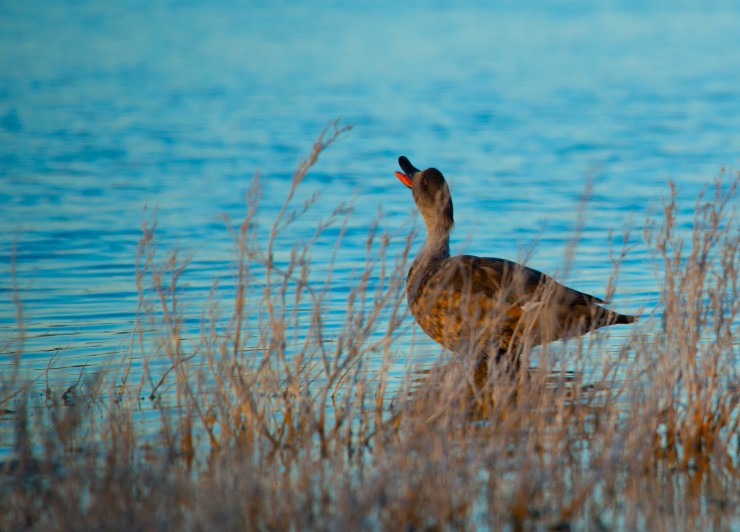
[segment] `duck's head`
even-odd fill
[[[434,168],[429,168],[422,171],[413,166],[405,156],[401,156],[398,161],[403,172],[395,172],[396,177],[405,185],[412,190],[412,195],[415,202],[424,219],[427,228],[434,227],[441,227],[451,229],[453,224],[453,206],[449,189],[445,179],[441,172]]]

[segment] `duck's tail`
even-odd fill
[[[599,328],[617,324],[630,324],[636,322],[639,318],[638,316],[622,314],[615,312],[599,305],[596,305],[589,308],[587,312],[590,317],[586,319],[585,325],[591,329]]]
[[[628,324],[635,323],[640,317],[633,315],[626,315],[612,312],[612,318],[611,324]]]

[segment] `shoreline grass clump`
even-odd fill
[[[103,371],[83,372],[78,382],[50,392],[42,405],[31,392],[41,385],[22,374],[24,316],[20,300],[17,336],[2,343],[14,364],[2,374],[2,423],[13,436],[0,468],[0,529],[164,528],[297,529],[555,528],[660,529],[729,528],[740,524],[738,477],[738,339],[740,244],[736,207],[738,177],[725,177],[696,202],[692,231],[680,230],[676,190],[672,189],[660,219],[647,227],[646,244],[654,253],[661,292],[656,312],[630,328],[617,349],[606,347],[609,332],[546,346],[530,354],[531,366],[515,377],[494,370],[479,387],[471,358],[444,352],[432,368],[399,372],[409,354],[400,351],[398,339],[409,335],[404,286],[413,239],[383,232],[379,219],[367,231],[365,262],[340,302],[332,292],[332,271],[337,264],[352,206],[338,205],[307,240],[294,246],[287,260],[276,259],[293,223],[315,205],[316,196],[297,203],[296,192],[319,155],[347,130],[332,123],[294,174],[282,208],[273,223],[262,226],[258,179],[248,188],[244,220],[226,223],[235,245],[231,274],[215,283],[203,309],[186,308],[181,286],[188,273],[188,257],[157,249],[155,224],[145,223],[136,261],[139,311],[130,348]],[[327,271],[317,275],[311,269],[311,246],[330,233],[337,239]],[[199,328],[190,326],[192,314],[199,317]]]

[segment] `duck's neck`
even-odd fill
[[[406,286],[409,302],[416,301],[424,284],[440,262],[450,257],[449,239],[450,241],[451,224],[448,228],[433,226],[427,226],[426,239],[424,245],[413,261],[407,275]]]
[[[450,248],[449,243],[450,239],[451,227],[438,225],[436,226],[427,226],[427,233],[424,247],[420,255],[429,260],[446,258],[450,257]]]

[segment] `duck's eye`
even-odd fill
[[[422,186],[426,187],[427,185],[427,178],[428,177],[424,176],[422,178]]]

